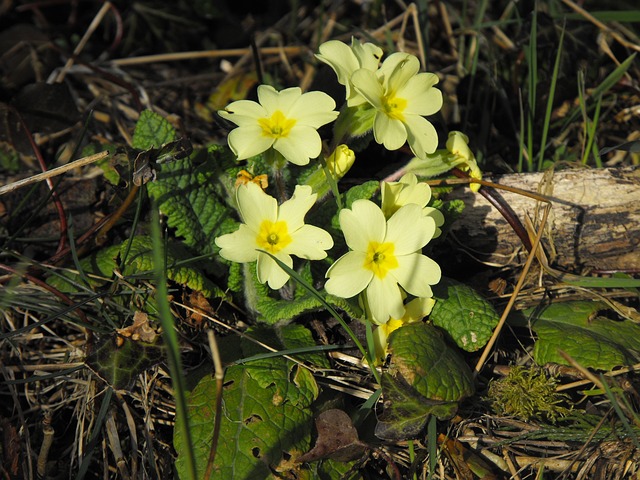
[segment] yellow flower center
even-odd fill
[[[382,103],[385,112],[390,118],[399,120],[404,122],[404,117],[403,113],[407,106],[407,100],[403,98],[398,97],[391,95],[389,95],[384,98]]]
[[[275,138],[287,137],[296,123],[296,119],[288,119],[280,110],[276,110],[269,118],[262,118],[258,119],[258,123],[262,129],[262,134],[265,136]]]
[[[272,254],[276,254],[292,242],[292,238],[288,231],[287,223],[284,221],[272,222],[268,220],[264,220],[260,225],[259,232],[256,241],[260,248]]]
[[[378,278],[383,279],[389,271],[394,269],[399,266],[398,262],[394,254],[395,246],[393,243],[382,243],[371,241],[368,245],[364,268],[371,270]]]

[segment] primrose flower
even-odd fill
[[[436,229],[433,238],[439,237],[442,232],[440,228],[444,223],[444,216],[438,209],[426,206],[431,199],[431,190],[428,184],[418,181],[417,177],[412,173],[407,173],[397,182],[381,182],[382,210],[386,218],[390,218],[398,209],[407,204],[414,203],[422,207],[423,214],[434,219],[436,225]]]
[[[326,257],[325,251],[333,247],[333,240],[329,233],[317,227],[304,224],[304,217],[316,201],[317,195],[313,194],[310,186],[296,186],[293,196],[278,207],[276,200],[264,192],[257,184],[252,182],[239,186],[236,191],[237,204],[243,222],[236,232],[217,237],[214,242],[221,248],[220,255],[227,260],[242,263],[257,261],[257,276],[261,283],[267,282],[271,289],[280,289],[290,277],[270,256],[259,250],[266,251],[287,265],[292,266],[291,254],[303,259],[318,260]]]
[[[440,279],[441,273],[440,268],[436,262],[419,252],[433,236],[435,229],[435,222],[432,218],[424,216],[420,207],[415,204],[409,204],[402,207],[387,221],[380,207],[368,200],[361,199],[353,202],[351,209],[341,209],[339,216],[339,222],[350,251],[338,259],[327,271],[325,288],[328,293],[343,298],[352,298],[366,289],[366,300],[373,322],[379,325],[386,323],[390,318],[401,318],[405,313],[402,289],[417,297],[432,297],[431,285],[436,284]]]
[[[288,161],[297,165],[305,165],[309,163],[310,158],[316,158],[321,152],[321,139],[317,131],[321,126],[331,122],[337,118],[338,114],[334,100],[327,94],[319,91],[304,93],[297,87],[288,88],[279,92],[269,85],[260,85],[257,91],[259,103],[248,100],[234,101],[218,114],[239,126],[228,134],[228,145],[240,161],[263,152],[272,147]]]
[[[346,90],[346,98],[348,106],[355,106],[364,103],[367,101],[352,88],[350,80],[352,73],[361,68],[372,71],[376,71],[383,53],[381,48],[371,43],[364,43],[364,44],[352,37],[351,47],[340,41],[334,40],[326,42],[319,46],[319,54],[315,55],[319,60],[327,64],[335,71],[339,83],[345,86]]]
[[[430,73],[418,73],[420,65],[417,57],[404,53],[394,53],[387,58],[376,73],[362,67],[351,75],[352,87],[376,109],[373,127],[375,140],[389,150],[399,149],[407,140],[414,155],[421,158],[436,150],[438,142],[437,133],[433,125],[423,117],[438,112],[443,104],[442,93],[433,86],[439,82],[437,75]]]
[[[430,314],[436,301],[432,298],[419,297],[412,300],[405,305],[405,313],[402,318],[398,319],[392,318],[385,324],[377,326],[373,332],[373,336],[375,348],[375,357],[377,364],[383,363],[388,353],[388,336],[394,331],[406,324],[413,323],[421,320],[425,317]]]

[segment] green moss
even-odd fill
[[[499,415],[512,416],[523,420],[538,419],[554,422],[559,418],[567,415],[571,410],[560,405],[567,397],[556,392],[557,380],[553,377],[549,377],[539,368],[530,368],[519,366],[514,366],[506,377],[490,382],[488,390],[488,398],[492,405],[493,410]]]

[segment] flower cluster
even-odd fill
[[[441,211],[429,206],[432,190],[415,175],[442,173],[454,167],[469,170],[472,176],[481,178],[466,136],[459,132],[452,132],[444,150],[437,150],[438,138],[435,128],[425,117],[437,113],[443,105],[442,93],[436,87],[439,78],[433,73],[421,73],[418,58],[406,53],[393,53],[382,62],[382,49],[371,43],[362,43],[354,39],[350,46],[338,41],[329,41],[320,46],[317,58],[335,71],[338,82],[345,87],[345,106],[339,114],[333,99],[323,92],[303,92],[297,87],[279,91],[264,84],[257,89],[258,102],[243,100],[233,102],[218,114],[237,126],[228,134],[228,144],[238,160],[250,160],[260,154],[271,160],[280,201],[265,192],[269,184],[263,175],[253,176],[243,169],[238,175],[235,200],[242,223],[236,231],[214,239],[224,259],[242,263],[255,262],[258,280],[273,289],[283,288],[290,276],[280,265],[293,266],[293,256],[306,260],[323,260],[335,243],[327,230],[305,223],[305,218],[319,198],[329,191],[328,182],[333,185],[344,176],[355,160],[354,151],[340,141],[372,130],[374,139],[389,150],[395,150],[407,143],[416,157],[406,168],[407,173],[397,182],[380,182],[380,206],[370,199],[362,198],[339,210],[337,217],[348,250],[328,267],[324,288],[328,294],[346,299],[357,298],[369,321],[377,326],[374,336],[376,362],[380,362],[386,354],[386,339],[391,332],[406,323],[418,321],[430,313],[434,303],[431,287],[441,280],[440,266],[421,251],[429,242],[440,235],[444,219]],[[290,198],[286,199],[282,169],[288,162],[302,168],[323,154],[322,166],[310,165]],[[336,120],[332,150],[325,150],[317,129]]]

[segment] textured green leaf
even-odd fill
[[[131,387],[138,375],[163,359],[163,346],[139,341],[133,341],[132,339],[114,335],[107,335],[98,339],[91,349],[86,359],[86,365],[109,385],[118,390]],[[121,341],[121,346],[116,343],[117,339]]]
[[[225,298],[224,292],[190,263],[178,266],[176,264],[191,258],[191,254],[178,244],[170,242],[166,244],[167,250],[164,255],[167,268],[167,278],[179,284],[201,292],[208,297]],[[131,275],[143,272],[152,272],[155,268],[153,260],[152,241],[150,237],[138,236],[133,239],[130,247],[124,272],[125,275]],[[121,247],[121,255],[124,255],[128,242],[124,242]]]
[[[310,372],[281,357],[275,357],[228,368],[225,374],[223,396],[223,412],[220,435],[212,478],[217,479],[257,480],[273,478],[271,470],[286,464],[289,456],[297,457],[309,447],[312,422],[312,413],[310,405],[317,395],[317,386]],[[208,376],[201,380],[188,397],[188,405],[195,455],[200,475],[205,471],[210,449],[215,417],[214,409],[216,394],[215,380]],[[181,428],[175,428],[174,445],[178,453],[176,468],[183,479],[186,470],[184,450],[186,443],[180,434]]]
[[[85,258],[80,260],[80,266],[90,282],[90,286],[94,288],[103,285],[105,281],[96,279],[95,276],[103,277],[108,279],[112,277],[113,273],[117,266],[117,261],[120,250],[120,245],[108,247],[92,254]],[[84,285],[84,281],[80,274],[66,272],[61,276],[52,276],[47,279],[47,283],[62,292],[69,293],[77,292],[81,290],[74,285]]]
[[[187,260],[192,257],[181,245],[169,242],[167,246],[166,258],[167,262],[167,275],[170,280],[200,292],[209,297],[225,298],[225,293],[210,280],[192,263],[186,263],[180,266],[174,266],[178,262]],[[129,242],[125,241],[121,244],[108,247],[80,261],[80,265],[86,275],[89,279],[92,287],[100,286],[103,282],[92,278],[96,275],[110,279],[126,252]],[[134,238],[131,244],[123,271],[124,276],[153,272],[154,268],[150,237],[139,236]],[[80,289],[73,285],[84,283],[80,274],[66,273],[63,277],[53,276],[48,279],[48,283],[63,292],[76,292]]]
[[[446,331],[459,347],[468,352],[476,351],[484,346],[490,338],[499,320],[499,316],[491,304],[472,288],[449,278],[443,278],[440,283],[433,288],[436,303],[429,317],[434,324]]]
[[[384,405],[384,410],[376,426],[375,433],[379,438],[394,440],[406,439],[419,435],[431,414],[442,420],[450,418],[456,413],[458,401],[474,393],[473,375],[470,369],[459,354],[447,344],[441,331],[436,327],[419,322],[403,326],[389,336],[389,350],[392,356],[389,371],[383,374],[381,382]]]
[[[162,213],[167,216],[167,224],[175,230],[177,235],[183,238],[186,245],[193,248],[200,254],[208,254],[215,253],[219,250],[214,242],[216,237],[237,230],[238,223],[233,219],[235,212],[224,202],[234,196],[220,182],[221,177],[226,178],[226,174],[216,167],[215,160],[225,155],[219,150],[212,149],[208,158],[206,153],[195,154],[188,158],[169,162],[158,165],[156,181],[147,183],[147,189],[150,196],[155,199]]]
[[[146,110],[141,113],[135,128],[132,140],[132,147],[137,149],[144,150],[154,147],[158,147],[164,144],[175,140],[176,134],[175,130],[167,120],[160,115],[150,110]]]
[[[609,370],[616,366],[630,365],[640,361],[640,326],[628,320],[619,321],[596,315],[599,311],[606,310],[607,306],[603,302],[573,301],[552,304],[542,309],[529,309],[509,317],[509,323],[518,326],[529,326],[538,337],[533,350],[534,359],[540,364],[551,362],[562,364],[568,363],[559,353],[561,349],[584,367]]]
[[[293,289],[293,297],[287,299],[277,298],[277,292],[272,291],[266,284],[261,284],[257,278],[255,261],[244,265],[245,285],[244,292],[247,305],[249,309],[257,312],[257,321],[271,325],[280,322],[288,322],[300,315],[313,311],[318,311],[322,306],[321,302],[309,292],[300,286],[296,285],[295,281],[289,281],[288,285]],[[300,273],[307,282],[313,284],[309,262],[307,263]]]

